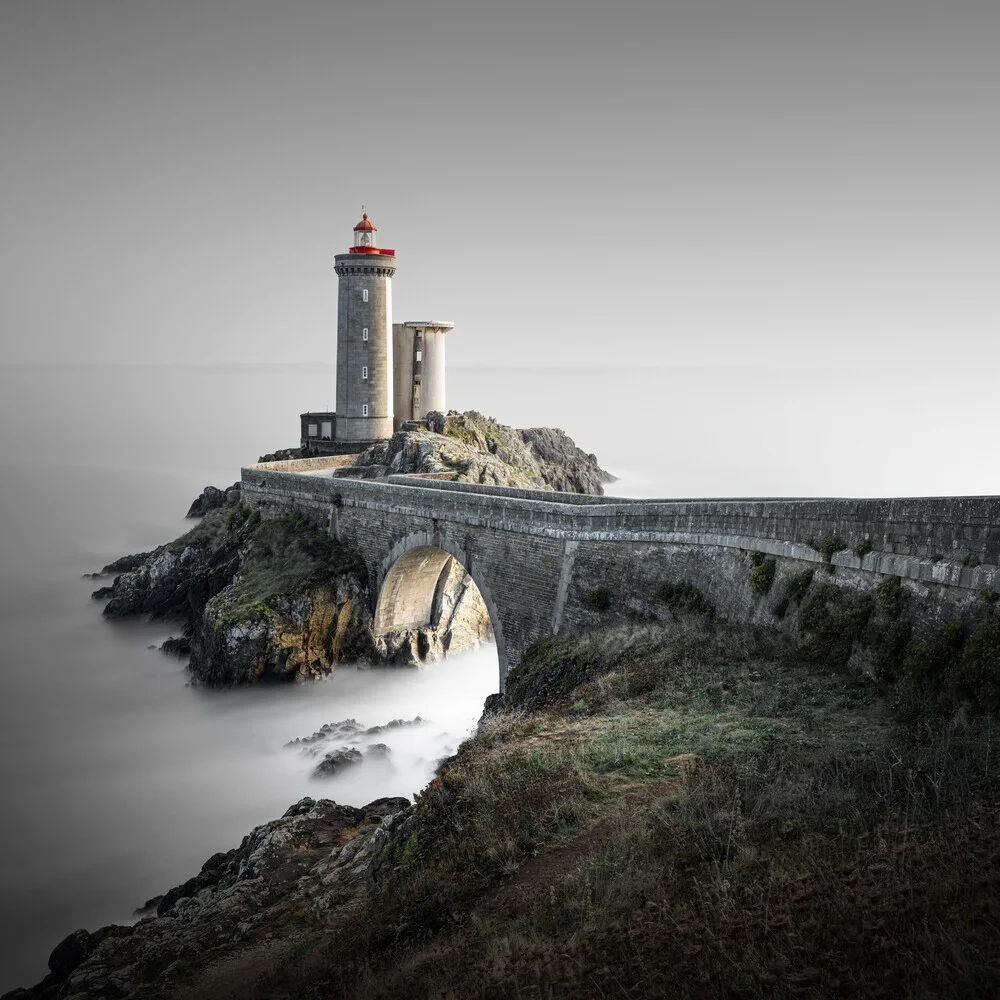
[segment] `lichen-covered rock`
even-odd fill
[[[317,585],[297,594],[280,594],[247,610],[238,604],[235,613],[228,588],[210,601],[205,609],[201,626],[192,644],[191,670],[195,677],[212,686],[234,686],[266,680],[306,679],[325,675],[339,663],[365,661],[372,657],[371,619],[361,582],[353,576],[343,576],[332,585]]]
[[[150,552],[124,557],[105,567],[101,575],[117,573],[111,586],[94,591],[94,598],[109,599],[103,614],[111,619],[145,613],[155,619],[173,618],[188,621],[199,615],[208,600],[232,580],[240,565],[240,551],[256,531],[260,522],[259,515],[239,506],[212,510],[189,532],[177,539]]]
[[[601,495],[603,491],[602,483],[612,481],[614,477],[599,467],[595,456],[586,454],[561,430],[550,428],[513,429],[474,411],[463,413],[429,413],[421,429],[397,431],[389,440],[377,442],[356,459],[352,470],[368,479],[397,474],[437,474],[454,480],[509,487],[565,491]]]
[[[163,650],[179,655],[191,654],[190,670],[199,681],[212,686],[234,686],[266,679],[298,679],[326,674],[339,662],[370,660],[374,653],[366,575],[358,559],[310,521],[293,516],[261,521],[259,513],[237,505],[210,511],[194,529],[176,541],[148,553],[112,564],[131,566],[93,596],[109,598],[104,613],[114,618],[137,614],[184,621],[183,636],[165,641]]]
[[[325,675],[338,663],[370,660],[374,651],[365,574],[359,560],[311,522],[292,516],[263,522],[242,555],[239,572],[235,579],[207,602],[191,640],[191,671],[199,680],[216,687],[247,684],[266,679],[291,680]]]

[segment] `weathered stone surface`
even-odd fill
[[[332,893],[345,899],[365,886],[389,835],[412,810],[407,798],[382,798],[356,809],[325,799],[304,798],[289,808],[281,818],[254,828],[238,848],[211,856],[197,875],[166,893],[159,902],[156,916],[129,927],[112,925],[93,933],[78,930],[57,946],[50,961],[54,973],[32,989],[12,994],[42,1000],[100,1000],[166,996],[172,994],[209,954],[215,961],[264,946],[287,927],[301,928],[303,912],[328,910]]]
[[[265,680],[303,679],[325,675],[339,663],[371,660],[374,648],[371,636],[371,619],[363,583],[355,576],[341,575],[333,584],[310,587],[305,593],[281,594],[244,610],[234,611],[227,590],[208,602],[192,645],[191,670],[195,677],[211,686],[237,686]]]
[[[462,414],[451,413],[446,416],[436,412],[429,413],[423,429],[398,431],[389,440],[378,442],[359,456],[354,465],[354,473],[364,478],[380,478],[396,474],[434,474],[465,482],[502,486],[602,494],[602,484],[614,478],[598,466],[595,456],[584,453],[563,431],[551,428],[513,429],[473,411]]]
[[[94,591],[95,599],[109,598],[103,612],[106,617],[117,618],[144,613],[155,619],[193,620],[211,597],[231,581],[240,564],[240,550],[259,525],[259,516],[231,518],[229,509],[220,508],[211,511],[190,531],[176,540],[152,551],[122,558],[106,567],[102,573],[118,572],[111,586]]]
[[[239,503],[240,484],[237,482],[225,490],[210,485],[205,487],[203,491],[191,504],[186,516],[190,518],[203,516],[210,511],[224,506],[230,503]]]
[[[910,606],[924,632],[956,619],[976,621],[983,616],[983,594],[1000,594],[1000,501],[999,497],[783,500],[765,499],[668,501],[566,494],[398,476],[382,481],[320,478],[256,468],[244,472],[245,502],[262,504],[269,517],[293,504],[298,512],[331,526],[342,543],[361,556],[368,570],[370,592],[383,595],[394,566],[410,555],[440,549],[468,569],[488,609],[499,653],[501,681],[532,642],[567,627],[585,628],[618,618],[668,615],[669,605],[660,592],[686,583],[697,589],[722,618],[794,631],[796,612],[779,611],[778,599],[791,576],[808,569],[835,576],[837,585],[870,596],[886,578],[898,575],[915,599]],[[752,553],[775,560],[772,597],[763,598],[751,588]],[[413,600],[396,621],[391,613],[376,625],[381,636],[431,623],[413,620]]]

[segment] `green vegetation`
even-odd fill
[[[610,591],[606,588],[602,587],[587,592],[585,596],[585,603],[590,609],[598,612],[607,610],[611,604],[611,596]]]
[[[702,614],[710,617],[714,615],[715,610],[714,606],[698,588],[687,582],[682,582],[677,584],[665,583],[660,585],[656,591],[656,597],[675,613],[691,613]]]
[[[420,795],[400,837],[389,840],[369,892],[330,910],[323,940],[302,961],[286,995],[403,996],[415,981],[430,996],[731,997],[994,995],[1000,978],[994,888],[1000,875],[1000,828],[991,820],[1000,786],[998,727],[987,717],[967,722],[899,716],[875,683],[800,655],[790,641],[767,631],[722,625],[702,614],[677,614],[670,623],[551,636],[531,648],[510,678],[504,702]],[[803,611],[816,616],[850,613],[851,602],[827,583],[810,594]],[[1000,641],[1000,616],[982,632],[974,662],[985,663]],[[868,601],[868,615],[885,615],[893,608],[890,589]]]
[[[784,595],[790,602],[798,605],[802,603],[811,584],[814,576],[814,571],[811,569],[807,569],[791,576],[786,583],[784,590]]]
[[[824,562],[824,567],[828,573],[833,574],[835,570],[832,560],[833,555],[848,548],[847,544],[835,533],[830,533],[817,541],[811,536],[806,539],[807,544],[821,554]]]
[[[801,638],[798,647],[799,652],[808,660],[832,667],[842,667],[847,664],[855,644],[863,635],[874,607],[874,602],[868,596],[861,596],[830,583],[825,583],[813,588],[801,606],[798,622]]]
[[[759,596],[764,596],[770,591],[776,572],[776,559],[765,557],[764,553],[754,552],[751,557],[752,570],[750,576],[750,587],[752,592]]]
[[[866,538],[856,546],[853,551],[858,558],[862,559],[873,550],[873,545],[871,541]]]
[[[216,611],[215,626],[221,628],[266,614],[275,598],[302,594],[317,586],[336,584],[337,577],[345,573],[355,573],[361,580],[365,579],[364,567],[357,555],[341,546],[314,522],[296,513],[262,521],[256,513],[256,528],[250,536],[238,578],[215,598]]]

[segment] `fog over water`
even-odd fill
[[[225,487],[262,452],[296,444],[298,412],[330,405],[332,368],[306,364],[261,370],[184,367],[0,367],[0,670],[0,784],[5,820],[0,837],[1,990],[39,979],[52,946],[73,929],[129,919],[135,906],[193,875],[213,852],[233,848],[254,825],[278,816],[304,794],[360,805],[382,795],[409,795],[425,784],[437,759],[455,748],[497,686],[497,655],[492,647],[421,670],[340,670],[325,682],[228,692],[189,687],[183,663],[150,649],[173,630],[169,624],[107,623],[89,594],[98,583],[81,577],[122,554],[152,548],[192,526],[182,517],[192,499],[208,483]],[[477,408],[515,426],[560,425],[622,480],[610,490],[630,495],[880,495],[1000,493],[996,464],[987,464],[994,405],[988,374],[878,370],[832,365],[825,372],[741,368],[581,369],[455,368],[449,372],[449,399],[456,408]],[[348,716],[369,727],[420,714],[431,724],[383,739],[392,747],[391,767],[364,766],[330,782],[310,780],[311,762],[283,744]]]

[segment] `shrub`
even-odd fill
[[[750,589],[759,596],[765,596],[771,588],[776,570],[776,560],[772,558],[763,558],[754,564],[750,577]],[[759,552],[754,555],[761,555]]]
[[[784,594],[788,601],[797,604],[801,604],[812,582],[815,572],[811,569],[806,569],[790,577],[785,585]]]
[[[698,588],[687,582],[677,584],[663,583],[657,589],[656,594],[657,598],[668,606],[672,611],[683,612],[690,612],[712,616],[715,610],[714,606]]]
[[[907,594],[901,583],[901,578],[897,575],[893,575],[886,578],[877,588],[877,599],[879,607],[891,618],[896,619],[901,615]]]
[[[823,584],[815,589],[802,606],[799,618],[799,627],[803,636],[798,649],[809,659],[834,667],[843,667],[849,660],[855,641],[861,638],[873,610],[873,603],[870,597],[854,595],[832,584]]]
[[[611,596],[610,591],[606,588],[602,587],[587,592],[585,596],[585,603],[590,609],[598,612],[607,610],[610,606],[611,602]]]

